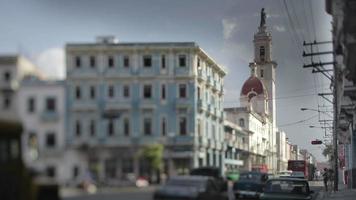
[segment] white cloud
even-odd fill
[[[235,19],[224,19],[222,20],[223,30],[223,35],[225,40],[230,39],[232,36],[234,32],[236,32],[237,23]]]
[[[52,48],[46,50],[42,52],[37,56],[36,55],[35,62],[36,64],[45,75],[49,78],[57,79],[61,79],[65,78],[65,64],[64,49],[62,48]]]
[[[281,32],[285,32],[286,30],[286,28],[284,26],[280,25],[274,25],[273,27],[276,31]]]

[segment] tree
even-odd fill
[[[163,161],[162,163],[163,157],[163,152],[164,148],[162,144],[153,144],[151,145],[145,146],[140,153],[140,156],[148,161],[151,169],[150,174],[150,178],[152,178],[152,176],[153,172],[157,172],[158,176],[157,181],[160,182],[160,174],[162,167]]]
[[[332,163],[334,159],[333,146],[331,144],[327,144],[323,150],[322,154],[326,157],[329,158],[329,162]]]

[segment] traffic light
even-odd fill
[[[320,140],[315,140],[310,142],[312,143],[310,144],[314,145],[318,145],[322,144],[322,141]]]

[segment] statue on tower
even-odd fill
[[[260,27],[261,27],[265,26],[266,22],[266,14],[264,10],[264,8],[262,8],[261,11],[261,16]]]

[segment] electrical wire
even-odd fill
[[[318,116],[319,115],[313,115],[312,117],[302,120],[301,120],[294,122],[280,125],[277,127],[283,127],[290,126],[298,124],[303,123],[312,119]]]

